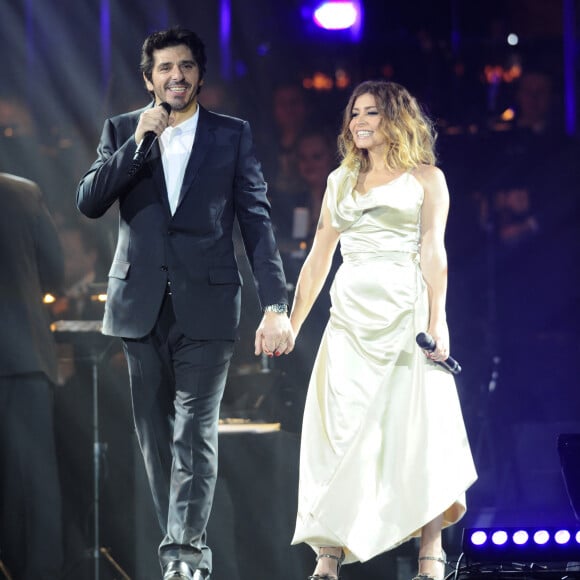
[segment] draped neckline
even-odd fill
[[[354,187],[354,191],[358,196],[363,197],[367,197],[370,193],[379,188],[385,187],[390,185],[396,182],[403,177],[410,174],[410,171],[406,171],[393,178],[388,181],[371,187],[364,193],[361,192]]]

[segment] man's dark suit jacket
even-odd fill
[[[43,202],[41,193],[37,185],[31,181],[0,172],[0,377],[40,372],[44,373],[52,382],[56,382],[57,366],[55,343],[51,332],[48,311],[41,301],[45,292],[61,293],[64,280],[64,261],[58,235],[53,222]]]
[[[280,257],[273,236],[265,184],[259,163],[255,158],[250,127],[246,121],[210,112],[200,107],[198,124],[193,147],[185,174],[178,207],[173,217],[170,212],[159,145],[155,143],[141,170],[130,178],[129,173],[136,147],[134,134],[142,109],[109,119],[105,123],[98,149],[98,158],[79,184],[77,202],[79,208],[87,217],[98,218],[118,200],[120,214],[119,239],[110,272],[103,328],[104,334],[129,338],[139,338],[148,334],[155,323],[169,279],[171,284],[172,300],[178,326],[191,339],[234,339],[240,316],[241,279],[236,261],[232,236],[234,217],[238,220],[262,305],[287,302],[287,290]]]

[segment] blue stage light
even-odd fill
[[[500,546],[505,544],[508,540],[508,536],[505,530],[496,530],[492,535],[492,540],[493,544]]]
[[[539,545],[543,545],[547,544],[550,539],[550,535],[548,531],[546,530],[537,530],[534,534],[533,538],[535,543]]]
[[[563,545],[569,542],[571,538],[571,533],[567,530],[563,529],[557,531],[554,536],[556,543]]]
[[[301,0],[300,13],[301,17],[304,22],[304,32],[322,43],[359,43],[362,39],[364,28],[364,9],[363,0]]]
[[[480,546],[478,545],[483,545],[487,540],[487,536],[486,532],[479,530],[474,532],[473,533],[471,537],[471,542],[475,545]]]
[[[360,9],[359,2],[353,1],[335,1],[322,2],[313,12],[313,20],[318,26],[327,30],[345,30],[355,27],[360,20]]]
[[[465,529],[463,535],[463,554],[466,560],[471,563],[480,562],[556,562],[580,561],[580,526],[562,526],[557,528],[545,527],[532,527],[526,526],[517,528],[503,527]]]

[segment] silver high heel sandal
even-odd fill
[[[423,556],[418,558],[418,562],[425,561],[435,561],[441,563],[443,566],[443,576],[439,577],[432,576],[431,574],[419,573],[411,580],[444,580],[445,576],[445,568],[448,563],[446,559],[446,552],[442,551],[441,557],[429,556]]]
[[[345,557],[344,550],[341,550],[340,557],[334,554],[324,553],[319,553],[316,558],[317,563],[320,558],[329,558],[337,561],[337,568],[336,575],[328,574],[316,574],[308,576],[308,580],[339,580],[340,576],[340,569]]]

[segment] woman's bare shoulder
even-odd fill
[[[426,189],[430,186],[438,185],[445,182],[445,177],[442,170],[436,166],[424,164],[416,167],[411,172],[416,178]]]

